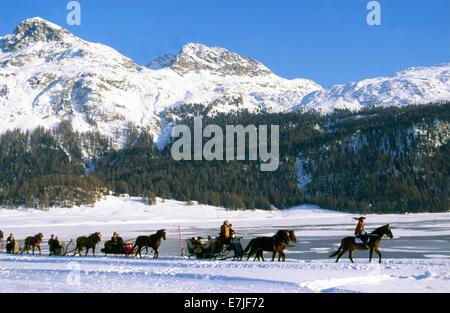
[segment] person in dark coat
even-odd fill
[[[62,246],[59,241],[59,239],[60,238],[56,237],[53,242],[54,255],[59,255],[57,256],[61,255],[62,250]]]
[[[15,242],[12,232],[8,238],[7,237],[6,252],[10,254],[15,252],[14,251]]]
[[[1,249],[3,249],[3,241],[4,235],[3,231],[0,230],[0,237],[1,245]]]
[[[50,239],[48,241],[49,252],[49,256],[54,255],[55,253],[55,239],[53,234],[52,234]]]
[[[123,240],[119,235],[118,233],[114,232],[113,236],[111,239],[111,248],[113,252],[119,253],[121,252],[124,241]]]

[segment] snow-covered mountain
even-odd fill
[[[408,70],[387,78],[378,78],[325,89],[311,80],[299,78],[290,80],[279,77],[258,61],[218,47],[210,47],[193,43],[186,44],[178,53],[162,55],[143,67],[108,46],[82,40],[63,28],[40,18],[30,18],[20,23],[12,34],[0,38],[0,110],[1,118],[0,133],[13,128],[32,129],[39,125],[49,127],[56,126],[61,120],[70,120],[77,131],[96,130],[103,134],[121,139],[121,131],[131,123],[143,130],[151,132],[160,144],[164,144],[172,121],[177,121],[177,116],[172,113],[187,104],[200,104],[211,108],[210,113],[237,111],[245,109],[251,112],[281,112],[297,109],[321,109],[326,112],[345,107],[355,109],[370,105],[400,105],[410,103],[425,103],[450,99],[449,63],[435,67]]]
[[[336,85],[328,89],[322,89],[314,92],[304,97],[299,105],[293,107],[293,109],[319,110],[325,113],[331,112],[335,109],[342,109],[359,110],[365,107],[378,106],[399,106],[411,104],[418,104],[437,103],[450,100],[450,63],[445,63],[441,65],[429,67],[415,67],[395,73],[392,77],[381,77],[362,80],[362,81]]]
[[[130,123],[149,131],[157,137],[164,120],[163,115],[166,110],[190,103],[215,104],[214,111],[227,112],[231,110],[247,109],[254,112],[259,110],[278,111],[288,110],[307,94],[322,87],[307,79],[288,80],[277,76],[260,63],[250,58],[245,58],[221,48],[211,48],[198,44],[186,44],[178,54],[160,57],[149,64],[148,68],[141,66],[107,46],[82,40],[61,27],[40,18],[31,18],[20,23],[12,34],[0,38],[0,105],[3,123],[0,127],[0,133],[15,127],[31,129],[39,125],[50,127],[57,125],[63,119],[71,120],[75,130],[97,130],[106,135],[114,136]]]

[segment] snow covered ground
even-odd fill
[[[0,283],[4,286],[10,286],[7,291],[18,292],[174,292],[202,293],[209,292],[310,292],[450,292],[450,260],[387,259],[381,265],[358,261],[354,264],[343,262],[336,264],[331,260],[289,260],[285,263],[194,260],[178,258],[162,258],[157,260],[145,259],[131,259],[108,257],[85,258],[34,256],[12,256],[0,255]]]
[[[302,206],[282,211],[230,211],[206,205],[187,206],[184,202],[158,199],[158,204],[149,207],[137,198],[121,198],[109,197],[90,207],[86,206],[45,211],[23,209],[19,210],[0,209],[0,228],[6,235],[12,232],[16,239],[22,240],[27,236],[42,232],[46,243],[51,233],[65,240],[101,230],[104,239],[108,239],[117,230],[124,239],[131,239],[143,234],[150,234],[161,228],[167,229],[168,239],[162,242],[159,259],[132,259],[97,256],[84,258],[76,257],[47,257],[45,243],[43,256],[10,255],[0,254],[0,284],[9,286],[8,291],[17,292],[192,292],[411,292],[450,292],[450,213],[433,214],[383,215],[368,215],[366,225],[369,230],[390,222],[395,238],[382,240],[383,261],[378,265],[376,256],[371,265],[367,261],[367,252],[355,252],[355,264],[351,264],[345,255],[337,265],[328,255],[338,247],[341,238],[352,234],[355,222],[351,219],[354,215],[324,210],[314,206]],[[180,257],[178,230],[180,224],[183,238],[189,238],[196,235],[215,236],[220,225],[227,218],[246,240],[256,236],[271,235],[279,228],[294,228],[299,240],[298,244],[287,249],[287,259],[285,263],[267,262],[270,257],[267,253],[265,262],[194,260]]]

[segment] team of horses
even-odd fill
[[[290,246],[290,242],[297,243],[297,238],[293,229],[287,230],[279,230],[272,236],[258,237],[251,239],[247,246],[244,250],[244,254],[247,254],[247,261],[255,254],[254,261],[257,259],[264,261],[263,252],[265,251],[272,252],[272,260],[273,262],[278,252],[278,261],[285,261],[286,255],[284,251],[286,247]],[[353,263],[353,256],[354,250],[365,250],[369,249],[369,262],[371,262],[374,250],[379,256],[379,263],[381,263],[381,254],[379,250],[381,240],[385,235],[392,239],[393,235],[389,223],[369,233],[369,239],[367,245],[354,242],[356,238],[352,236],[343,238],[337,251],[331,254],[330,258],[337,255],[336,264],[345,252],[349,251],[349,260]],[[135,257],[139,256],[142,258],[141,252],[144,247],[148,255],[148,248],[152,248],[154,252],[154,259],[158,259],[158,249],[162,240],[166,240],[166,229],[160,229],[154,234],[147,236],[145,235],[137,237],[133,248],[135,251]],[[77,254],[82,255],[81,252],[86,248],[85,257],[91,248],[94,257],[96,245],[101,241],[101,236],[100,232],[96,232],[87,236],[82,236],[77,238],[73,256]],[[28,255],[31,248],[33,255],[36,247],[39,251],[39,255],[41,255],[41,250],[40,245],[43,239],[43,233],[36,234],[38,235],[27,237],[25,240],[24,250],[26,250]]]

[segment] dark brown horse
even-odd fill
[[[143,247],[145,247],[148,254],[148,247],[151,247],[154,251],[154,259],[157,259],[159,254],[158,249],[161,243],[161,239],[162,237],[165,241],[166,239],[166,233],[165,229],[160,229],[162,230],[158,230],[155,234],[149,236],[145,236],[145,235],[137,237],[133,249],[136,251],[135,256],[136,258],[139,253],[139,255],[142,259],[141,251]]]
[[[251,256],[256,253],[254,260],[258,259],[264,261],[263,255],[263,251],[268,251],[273,252],[273,260],[277,252],[280,253],[284,260],[285,256],[283,250],[285,246],[289,245],[290,238],[288,230],[278,230],[274,236],[270,237],[259,237],[252,239],[244,250],[244,254],[245,253],[250,250],[248,253],[247,262]]]
[[[28,256],[30,248],[32,248],[32,254],[34,255],[35,248],[38,248],[39,250],[39,255],[41,255],[41,250],[40,245],[43,239],[43,235],[42,233],[38,233],[38,234],[34,236],[30,236],[25,239],[25,245],[24,249],[26,250]]]
[[[87,236],[84,236],[78,237],[76,241],[76,247],[73,256],[78,253],[81,257],[81,251],[86,247],[86,251],[85,256],[87,256],[89,249],[93,249],[93,255],[95,258],[95,252],[96,244],[101,241],[101,236],[100,232],[96,232],[86,237]]]
[[[285,256],[286,256],[284,252],[285,247],[289,244],[289,241],[291,241],[295,243],[297,243],[297,239],[295,233],[293,229],[290,230],[287,230],[289,238],[289,240],[286,245],[284,242],[283,242],[278,245],[275,246],[273,251],[272,262],[274,261],[277,251],[278,253],[278,260],[280,263],[280,258],[282,258],[283,263],[285,260]]]
[[[371,233],[369,235],[369,240],[367,244],[370,250],[369,262],[371,262],[372,256],[374,250],[379,256],[379,263],[381,263],[381,254],[379,250],[380,242],[383,236],[386,235],[392,239],[393,237],[389,223],[376,229]],[[337,263],[342,255],[347,251],[349,251],[349,257],[352,263],[354,263],[353,256],[354,250],[366,250],[365,245],[359,243],[355,243],[355,237],[345,237],[341,242],[341,244],[338,250],[329,256],[332,257],[338,255],[336,262]]]

